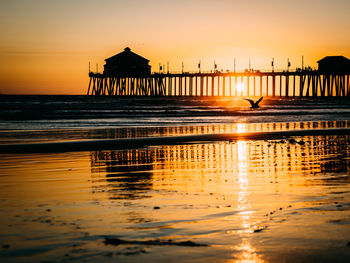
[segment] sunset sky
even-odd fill
[[[202,70],[212,70],[215,59],[219,69],[233,69],[234,58],[239,71],[248,68],[250,58],[253,69],[270,69],[270,60],[275,57],[275,69],[285,69],[289,57],[293,69],[301,66],[301,57],[304,56],[304,65],[317,66],[316,61],[327,55],[343,55],[350,58],[350,0],[267,0],[263,1],[257,0],[185,0],[168,1],[164,0],[130,0],[126,1],[112,0],[29,0],[0,0],[0,94],[85,94],[88,86],[88,66],[90,61],[94,72],[98,62],[100,72],[103,68],[104,59],[122,51],[127,45],[133,51],[149,59],[153,70],[158,70],[159,63],[166,65],[169,60],[171,71],[181,71],[182,61],[186,71],[196,70],[198,61],[202,61]]]

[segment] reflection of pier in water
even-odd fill
[[[333,190],[346,191],[350,182],[348,174],[350,167],[350,135],[342,136],[326,136],[315,136],[296,137],[292,140],[255,140],[208,143],[203,142],[181,145],[166,145],[141,149],[91,152],[92,186],[95,200],[103,202],[107,199],[113,199],[113,208],[118,207],[118,218],[124,219],[120,225],[143,236],[172,238],[176,235],[185,238],[202,237],[225,239],[226,244],[232,249],[235,259],[260,261],[261,246],[257,245],[259,238],[253,231],[266,227],[269,231],[281,223],[288,214],[297,210],[301,197],[309,200],[310,195],[322,196],[313,201],[323,203],[323,194]],[[215,131],[223,132],[233,130],[238,132],[283,129],[347,127],[348,122],[310,122],[290,124],[285,123],[224,125],[216,126]],[[173,135],[191,133],[200,133],[210,131],[203,127],[182,127],[178,129],[166,127],[158,130],[159,134],[169,133]],[[332,204],[336,200],[334,195],[327,196]],[[265,217],[272,210],[276,215]],[[154,210],[154,206],[159,206],[160,210]],[[283,207],[283,212],[279,213],[279,207]],[[138,136],[136,131],[130,136]],[[291,203],[293,208],[287,208]]]
[[[307,136],[309,137],[296,138],[296,142],[287,140],[267,141],[260,140],[254,141],[243,141],[216,143],[167,146],[118,151],[92,152],[91,157],[92,175],[96,191],[103,189],[111,199],[136,199],[150,197],[152,191],[190,190],[197,192],[211,192],[210,185],[204,182],[213,174],[212,180],[219,188],[223,180],[231,181],[237,180],[241,170],[241,159],[245,159],[245,167],[248,177],[255,176],[262,176],[269,182],[288,179],[279,178],[316,174],[347,172],[350,168],[350,147],[347,142],[350,136]],[[184,180],[176,181],[179,177]]]
[[[155,156],[157,153],[147,150],[129,150],[127,151],[95,152],[91,154],[92,170],[93,175],[99,174],[102,172],[106,176],[102,181],[107,181],[108,192],[112,194],[111,199],[130,199],[147,198],[147,192],[152,189],[152,179]]]
[[[244,132],[279,131],[303,129],[314,129],[339,128],[343,128],[350,127],[350,121],[315,121],[313,122],[303,122],[287,123],[283,122],[279,123],[246,123],[242,124],[238,123],[230,124],[201,125],[191,126],[177,126],[155,127],[134,127],[112,128],[108,128],[101,138],[131,138],[155,136],[174,136],[191,135],[206,134],[229,133]],[[103,131],[90,130],[90,137],[98,137],[93,135],[94,132],[99,133]]]

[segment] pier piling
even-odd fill
[[[179,74],[165,73],[167,74],[158,73],[136,76],[110,76],[99,73],[89,73],[89,82],[87,91],[87,95],[102,96],[205,96],[209,97],[226,96],[262,96],[301,97],[350,96],[350,73],[339,74],[323,73],[319,71],[311,70],[299,70],[301,71],[279,72],[262,72],[258,71],[241,73],[233,72],[221,73],[223,72],[207,73],[183,73]],[[242,85],[246,84],[244,90],[237,89],[238,83]],[[279,94],[277,91],[276,78],[279,78]],[[266,86],[263,85],[263,78],[266,78]],[[258,78],[259,88],[257,89],[256,78]]]

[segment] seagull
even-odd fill
[[[255,102],[253,100],[244,98],[244,100],[246,100],[250,102],[251,106],[251,108],[259,108],[259,107],[258,103],[259,104],[263,98],[262,96],[260,99]]]

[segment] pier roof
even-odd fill
[[[135,60],[143,60],[147,62],[149,62],[149,60],[131,51],[132,50],[128,47],[126,47],[123,52],[117,54],[110,57],[104,60],[107,61],[105,62],[117,60],[121,59],[122,60],[126,58],[130,59],[131,58]]]
[[[350,62],[350,59],[347,58],[343,56],[327,56],[321,59],[322,60],[317,61],[317,63],[328,62]]]
[[[343,56],[327,56],[317,62],[319,66],[318,67],[319,71],[323,72],[334,73],[349,73],[350,71],[350,59],[347,58]]]

